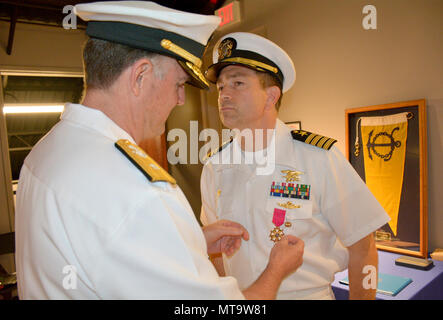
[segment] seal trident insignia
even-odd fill
[[[300,175],[304,173],[300,171],[286,170],[281,170],[281,173],[285,174],[283,176],[286,180],[286,182],[299,181],[300,179]]]
[[[399,127],[397,127],[392,130],[391,134],[390,134],[386,132],[380,132],[375,135],[371,143],[371,138],[374,131],[373,129],[369,134],[367,145],[369,158],[372,160],[373,158],[372,159],[371,148],[375,155],[381,158],[385,161],[389,161],[392,157],[393,152],[395,148],[399,148],[401,145],[401,141],[395,141],[393,135],[396,130],[399,130]],[[390,143],[376,143],[378,138],[383,136],[387,136],[390,140]],[[377,152],[376,147],[380,152],[380,147],[390,147],[390,151],[384,154]]]

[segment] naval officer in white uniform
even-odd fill
[[[292,61],[285,51],[271,41],[253,34],[239,32],[223,36],[214,47],[213,64],[207,69],[206,77],[217,85],[219,96],[219,113],[223,124],[230,129],[238,129],[236,136],[211,155],[204,167],[201,178],[202,209],[201,220],[204,225],[222,219],[228,219],[240,223],[248,230],[250,238],[233,256],[215,256],[211,258],[220,273],[236,277],[241,287],[248,287],[266,266],[267,257],[274,244],[285,234],[295,235],[304,241],[305,247],[302,266],[282,283],[278,295],[279,299],[334,299],[331,285],[335,273],[349,267],[350,283],[350,297],[360,299],[375,299],[375,290],[363,288],[364,266],[377,266],[377,253],[372,233],[388,221],[389,217],[348,162],[334,145],[335,140],[308,132],[292,130],[277,118],[282,94],[290,89],[295,80],[295,69]],[[263,130],[263,140],[256,134]]]
[[[19,298],[24,299],[213,299],[274,298],[282,279],[301,264],[303,243],[295,237],[287,237],[282,245],[275,247],[266,270],[253,285],[242,292],[233,277],[220,278],[208,258],[208,254],[219,252],[232,253],[248,235],[240,225],[226,221],[208,226],[202,231],[185,197],[173,178],[136,145],[141,141],[162,134],[167,117],[173,108],[184,103],[184,89],[185,81],[203,89],[207,83],[200,70],[202,54],[209,38],[219,23],[218,17],[192,14],[166,8],[150,2],[124,1],[75,5],[76,15],[89,22],[86,33],[89,37],[83,52],[86,88],[82,104],[67,104],[60,121],[33,149],[25,161],[21,172],[17,194],[16,229],[16,251]]]

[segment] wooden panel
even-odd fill
[[[161,135],[151,139],[147,139],[142,141],[139,145],[144,151],[167,171],[168,171],[168,166],[166,146],[166,140],[165,133]]]

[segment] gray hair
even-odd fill
[[[83,49],[83,59],[85,79],[85,88],[102,89],[109,88],[125,69],[141,58],[146,58],[150,59],[154,66],[155,76],[160,79],[163,78],[164,72],[163,68],[159,67],[159,63],[163,56],[156,53],[151,52],[108,41],[95,38],[89,38],[86,42]]]

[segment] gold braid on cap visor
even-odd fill
[[[202,82],[208,87],[209,87],[209,84],[199,68],[198,68],[193,64],[187,61],[185,63],[187,67],[191,70],[192,70],[193,74],[198,77],[198,79]]]
[[[163,39],[161,42],[161,46],[166,49],[176,54],[190,62],[197,66],[199,68],[201,68],[202,64],[202,60],[186,50],[167,39]]]
[[[239,57],[235,57],[231,58],[223,59],[223,60],[219,62],[230,62],[239,63],[247,65],[254,67],[258,67],[272,72],[276,74],[278,73],[278,69],[269,65],[255,60]]]

